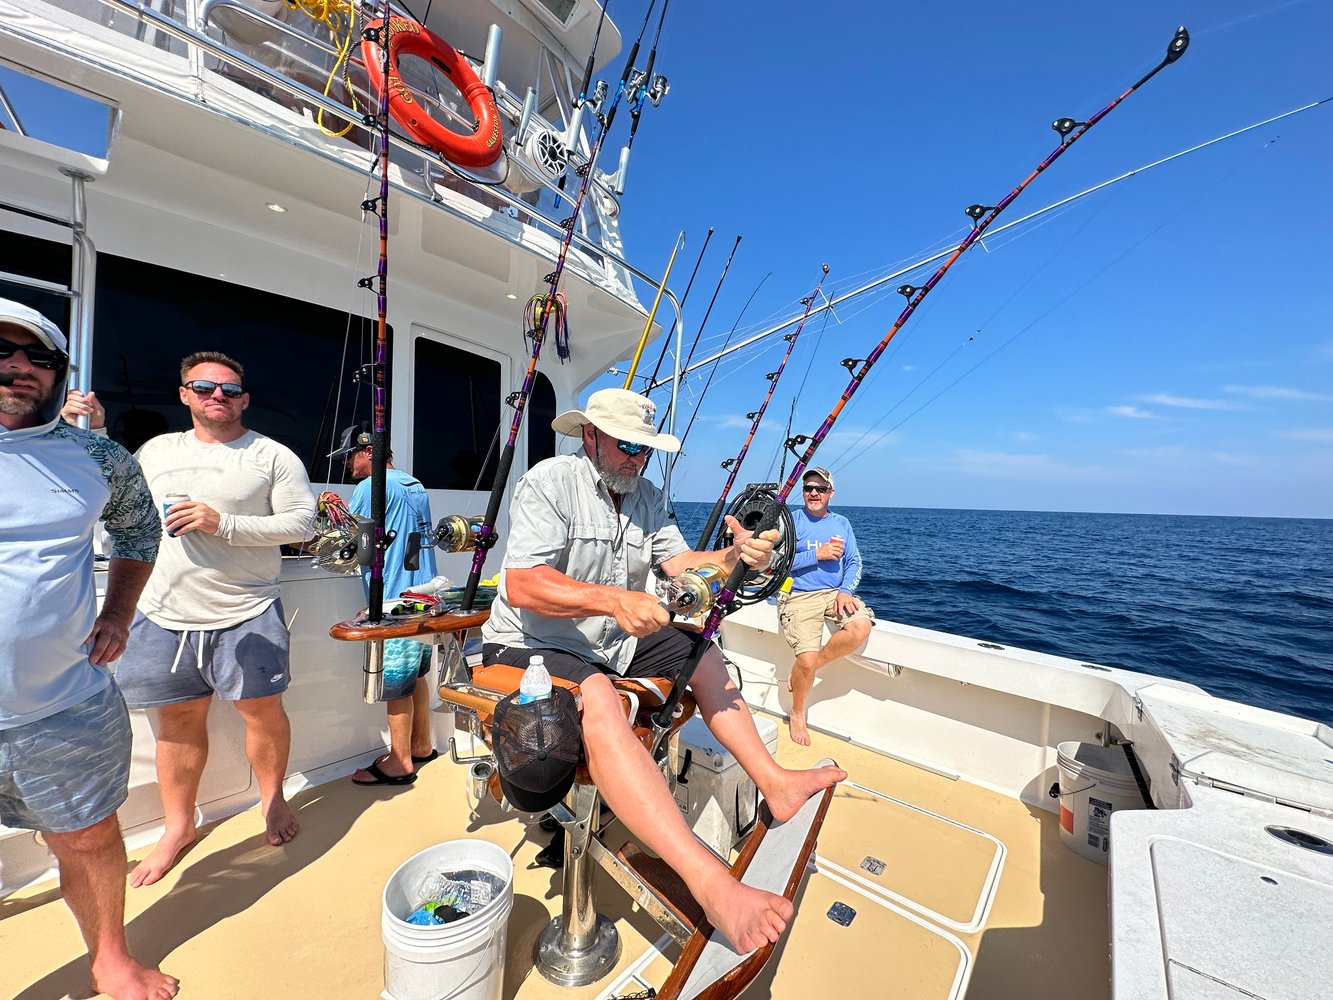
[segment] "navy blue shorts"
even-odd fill
[[[84,830],[112,815],[127,798],[132,740],[128,710],[116,683],[112,682],[89,699],[46,718],[17,727],[0,730],[0,825],[56,833]]]
[[[651,635],[638,640],[633,658],[623,676],[631,678],[675,678],[691,654],[700,646],[707,644],[699,633],[667,625]],[[578,684],[598,672],[613,677],[620,676],[607,666],[595,664],[564,650],[531,648],[488,643],[483,646],[483,666],[500,663],[524,668],[533,654],[542,654],[547,671],[552,675]]]

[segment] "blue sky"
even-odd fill
[[[841,504],[1333,517],[1333,203],[1325,195],[1333,164],[1333,102],[1164,165],[970,251],[927,298],[848,407],[814,461],[835,471]],[[1094,128],[1016,201],[997,226],[1110,177],[1262,119],[1333,95],[1326,44],[1333,35],[1333,5],[1321,0],[1127,0],[1118,4],[960,2],[926,5],[700,3],[674,0],[656,65],[672,84],[660,109],[647,108],[635,145],[622,217],[630,255],[645,270],[660,273],[680,228],[689,234],[671,284],[681,292],[710,225],[716,230],[685,313],[692,337],[736,234],[744,237],[699,349],[719,346],[755,287],[766,277],[735,337],[797,310],[828,261],[827,290],[840,293],[965,236],[964,206],[1003,198],[1056,145],[1055,117],[1088,118],[1158,62],[1178,23],[1191,29],[1191,49]],[[740,480],[772,476],[791,397],[803,383],[792,433],[813,433],[849,381],[839,359],[864,356],[891,326],[904,301],[891,292],[840,307],[837,320],[808,324]],[[678,499],[711,500],[725,478],[717,463],[736,452],[784,345],[777,338],[722,365],[690,438],[674,486]],[[610,10],[630,45],[647,3],[619,1]],[[626,125],[617,121],[604,166],[611,167]],[[921,284],[936,264],[901,279]],[[622,55],[602,75],[618,76]]]
[[[835,470],[840,504],[1333,517],[1333,201],[1325,195],[1333,167],[1332,102],[1121,182],[1037,223],[989,238],[955,266],[897,337],[814,460]],[[996,226],[1111,177],[1263,119],[1333,95],[1327,45],[1333,34],[1333,4],[1323,0],[1129,0],[1113,4],[961,0],[933,5],[672,2],[656,67],[672,81],[663,105],[643,112],[621,216],[630,257],[648,272],[661,273],[680,229],[688,233],[671,285],[682,292],[708,227],[716,230],[685,313],[692,338],[736,234],[744,238],[701,341],[699,357],[718,347],[754,292],[734,339],[796,312],[827,261],[826,292],[838,294],[963,239],[967,204],[997,202],[1055,146],[1054,117],[1088,118],[1158,62],[1178,23],[1193,34],[1188,54],[1135,93],[1029,187]],[[841,358],[866,356],[903,307],[891,288],[930,276],[932,264],[807,326],[740,480],[773,478],[790,401],[800,388],[793,433],[813,433],[848,382]],[[686,446],[673,486],[678,499],[712,500],[723,482],[720,460],[735,454],[785,344],[774,338],[723,363]],[[648,0],[613,0],[610,10],[630,46]],[[79,136],[101,135],[94,108],[60,115]],[[602,166],[612,168],[629,126],[622,108]],[[702,375],[685,386],[686,416],[704,384]],[[617,79],[623,53],[601,75]]]

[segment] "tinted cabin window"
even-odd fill
[[[500,451],[501,363],[424,337],[415,340],[415,386],[413,410],[413,450],[411,471],[428,489],[491,490]]]
[[[341,427],[370,417],[369,383],[351,378],[372,353],[375,322],[317,305],[232,283],[99,253],[94,320],[92,387],[106,408],[109,435],[133,451],[154,435],[190,428],[189,412],[179,400],[179,361],[197,350],[220,350],[243,365],[251,402],[245,416],[245,425],[288,446],[302,459],[313,482],[341,481],[344,470],[325,461]],[[63,282],[68,280],[69,246],[6,232],[0,242],[0,269]]]
[[[528,435],[528,469],[540,461],[555,455],[556,435],[550,424],[556,415],[555,392],[548,378],[539,371],[536,376],[524,419]]]

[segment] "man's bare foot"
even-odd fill
[[[847,772],[836,765],[828,765],[823,767],[804,770],[782,769],[782,777],[777,787],[764,789],[764,797],[776,821],[784,821],[794,817],[812,796],[847,778]]]
[[[299,832],[300,827],[295,815],[284,799],[278,798],[264,812],[267,842],[273,846],[281,846],[293,840]]]
[[[116,1000],[167,1000],[176,996],[179,988],[179,980],[154,968],[146,967],[126,954],[114,959],[100,956],[93,968],[93,989]]]
[[[798,714],[794,710],[789,720],[789,731],[791,740],[796,744],[804,746],[811,746],[811,740],[807,730],[803,712]]]
[[[784,897],[742,884],[723,869],[719,869],[703,892],[696,897],[709,921],[742,955],[778,940],[794,913],[793,904]]]
[[[182,852],[196,841],[197,831],[193,823],[178,831],[166,831],[151,853],[135,867],[130,876],[130,885],[135,888],[153,884],[158,881],[173,868]]]

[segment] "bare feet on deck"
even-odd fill
[[[281,846],[293,840],[299,832],[300,827],[295,815],[284,799],[278,798],[264,812],[267,842],[273,846]]]
[[[127,954],[115,959],[100,957],[93,969],[93,989],[116,1000],[167,1000],[176,996],[179,988],[179,981],[155,968],[145,967]]]
[[[789,735],[793,743],[803,746],[811,746],[811,741],[805,722],[804,713],[797,714],[794,710],[789,718]]]
[[[784,897],[742,884],[724,869],[719,869],[702,894],[695,894],[710,923],[743,955],[778,940],[794,913],[793,904]]]
[[[130,876],[130,886],[137,888],[157,882],[173,868],[183,851],[196,841],[197,829],[192,825],[178,831],[167,830],[149,855],[135,867]]]
[[[823,767],[804,770],[793,770],[783,769],[781,779],[777,787],[764,789],[764,798],[776,820],[785,821],[796,815],[804,804],[814,795],[847,778],[847,772],[836,765],[828,765]]]

